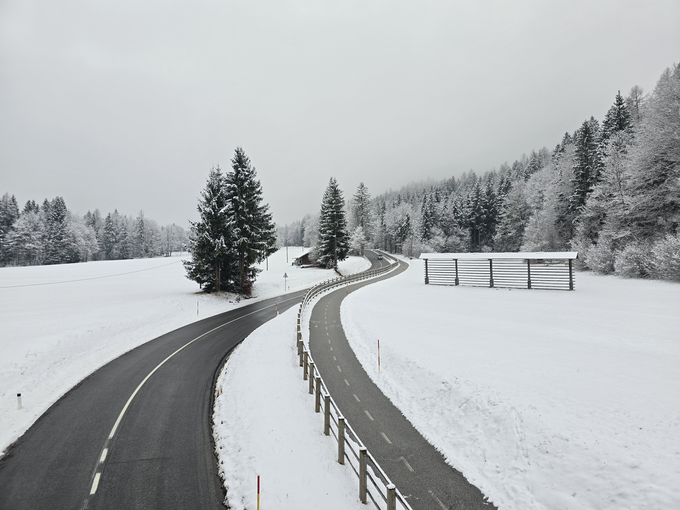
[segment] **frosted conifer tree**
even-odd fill
[[[347,223],[345,215],[343,195],[337,184],[335,178],[331,178],[323,196],[319,221],[317,254],[320,265],[327,268],[337,268],[338,261],[346,259],[349,249],[349,236],[347,230]]]
[[[211,169],[205,189],[201,192],[201,196],[198,203],[199,221],[190,223],[190,233],[188,250],[192,257],[190,261],[184,261],[184,265],[187,272],[187,278],[197,282],[206,291],[218,291],[229,287],[230,282],[233,278],[233,270],[234,266],[233,253],[230,249],[233,245],[233,237],[229,206],[225,192],[225,180],[219,167]]]
[[[276,228],[267,204],[262,204],[262,189],[260,181],[256,177],[256,170],[251,164],[250,160],[241,147],[237,147],[232,161],[232,170],[226,174],[224,182],[225,199],[229,207],[229,219],[233,237],[233,247],[238,265],[238,289],[240,293],[246,296],[250,294],[252,285],[259,271],[253,264],[261,262],[268,256],[276,251]]]

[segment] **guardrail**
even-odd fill
[[[412,510],[409,504],[388,477],[361,441],[350,425],[345,419],[337,406],[316,367],[308,347],[303,343],[301,324],[303,313],[313,299],[329,290],[360,281],[376,277],[386,273],[397,267],[398,261],[384,254],[391,261],[388,266],[326,281],[310,289],[304,297],[299,309],[297,323],[297,343],[300,367],[303,367],[303,380],[309,380],[309,393],[314,395],[314,408],[316,413],[321,413],[323,408],[323,433],[328,436],[333,435],[338,443],[338,462],[343,465],[347,462],[359,479],[359,498],[362,503],[368,503],[369,499],[377,509],[395,510],[399,509]]]

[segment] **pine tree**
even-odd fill
[[[68,224],[68,211],[63,197],[57,197],[49,204],[46,227],[45,264],[51,264],[70,263],[78,261],[78,255],[73,243],[72,236]]]
[[[593,187],[599,180],[599,174],[601,167],[601,154],[598,149],[599,135],[599,124],[592,116],[589,121],[585,121],[576,133],[574,137],[574,144],[575,148],[574,155],[573,175],[574,192],[570,199],[570,208],[576,215],[580,211],[585,204],[588,194],[592,191]]]
[[[192,257],[190,261],[184,261],[184,265],[187,272],[187,278],[197,282],[206,291],[219,291],[223,288],[230,288],[234,276],[235,262],[233,253],[230,249],[234,241],[228,201],[225,192],[225,182],[219,166],[211,169],[205,189],[201,193],[201,197],[198,203],[199,221],[190,223],[190,236],[188,249]]]
[[[354,229],[361,226],[365,237],[369,238],[371,234],[371,218],[370,199],[371,197],[367,187],[361,182],[358,187],[356,192],[352,199],[352,225]]]
[[[421,208],[420,239],[425,242],[429,241],[433,236],[433,231],[435,224],[435,209],[433,201],[429,194],[424,194]]]
[[[14,224],[19,218],[19,210],[17,201],[14,195],[10,196],[7,192],[0,199],[0,262],[6,263],[10,256],[9,251],[7,248],[6,237],[10,232]]]
[[[344,200],[343,195],[336,182],[335,178],[331,178],[323,196],[319,224],[319,234],[317,252],[319,264],[324,267],[331,268],[337,268],[338,261],[346,259],[349,249],[349,239],[344,208]]]
[[[257,178],[256,170],[251,164],[250,160],[241,147],[237,147],[232,161],[232,169],[225,177],[224,183],[225,199],[229,207],[229,221],[233,236],[234,248],[238,262],[238,284],[239,292],[244,295],[250,295],[252,285],[259,271],[253,264],[264,261],[266,257],[275,252],[276,236],[276,227],[272,219],[268,204],[263,204],[261,183]]]

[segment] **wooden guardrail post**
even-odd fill
[[[306,349],[304,352],[304,357],[303,376],[303,380],[307,380],[308,376],[308,352]]]
[[[315,412],[318,413],[320,412],[320,408],[321,406],[320,402],[321,396],[321,380],[320,376],[316,376],[316,385],[315,406]]]
[[[396,488],[394,484],[391,483],[387,485],[387,510],[396,510]]]
[[[330,435],[330,395],[324,395],[324,433],[326,436]]]
[[[299,366],[302,367],[304,366],[304,360],[303,362],[304,356],[304,345],[300,340],[301,347],[299,351]]]
[[[313,394],[314,390],[314,363],[310,361],[309,368],[309,388],[308,390],[309,394]]]
[[[494,259],[489,259],[490,280],[490,285],[489,285],[492,289],[494,286],[493,269],[493,265],[492,260]]]
[[[360,501],[365,504],[367,503],[367,450],[364,446],[359,449],[359,493]]]
[[[343,416],[338,416],[338,460],[339,464],[344,464],[345,450],[345,420]]]

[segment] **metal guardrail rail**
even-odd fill
[[[314,404],[315,412],[324,414],[324,434],[328,436],[333,435],[338,443],[338,463],[343,464],[348,463],[359,480],[359,498],[362,503],[366,503],[370,500],[378,510],[412,510],[408,503],[361,441],[350,425],[342,415],[317,369],[307,346],[303,343],[301,324],[304,311],[314,299],[327,291],[357,282],[380,276],[398,267],[398,261],[386,254],[382,254],[391,261],[389,265],[382,268],[370,270],[348,276],[335,278],[324,282],[310,289],[304,297],[299,309],[297,323],[297,343],[300,367],[303,367],[303,380],[308,380],[310,394],[314,395]]]

